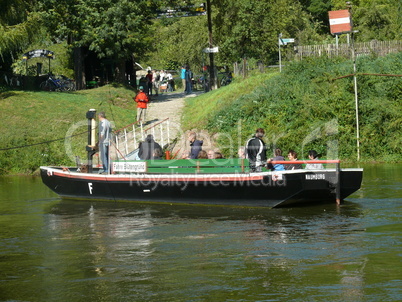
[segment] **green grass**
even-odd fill
[[[108,85],[100,88],[70,93],[26,91],[5,91],[0,94],[0,116],[2,121],[0,128],[2,142],[1,149],[31,145],[35,146],[0,151],[0,174],[15,174],[22,173],[29,174],[36,170],[41,165],[72,165],[72,160],[66,156],[64,137],[69,134],[74,135],[87,131],[86,113],[90,108],[105,112],[109,120],[115,123],[115,130],[135,121],[136,107],[132,98],[135,94],[133,90],[120,86]],[[86,159],[85,147],[87,143],[87,133],[71,138],[72,153]],[[55,140],[62,137],[62,140],[45,144],[38,143]]]
[[[325,158],[339,158],[343,160],[356,161],[357,154],[355,103],[353,77],[333,80],[353,72],[352,61],[340,58],[330,59],[322,57],[289,63],[282,73],[252,76],[243,81],[236,81],[229,85],[196,98],[187,100],[183,118],[184,129],[206,129],[211,135],[220,134],[217,145],[227,157],[236,155],[238,146],[244,145],[248,138],[252,136],[256,128],[263,127],[266,132],[265,141],[271,150],[280,147],[285,153],[291,148],[300,154],[299,158],[306,158],[306,154],[309,149],[315,149]],[[393,162],[400,161],[402,157],[402,112],[401,108],[402,98],[402,78],[392,77],[358,76],[359,117],[360,135],[360,153],[362,161],[382,161]],[[358,73],[401,74],[402,52],[384,57],[362,57],[357,60]]]
[[[332,80],[352,72],[352,63],[344,59],[314,58],[288,64],[282,73],[259,74],[243,79],[237,79],[229,85],[194,98],[187,98],[182,120],[183,129],[206,129],[211,134],[223,134],[217,139],[218,146],[226,157],[236,156],[238,146],[243,145],[259,126],[266,130],[265,140],[270,149],[278,147],[285,151],[295,149],[303,159],[308,149],[316,149],[325,158],[334,158],[328,150],[337,150],[336,157],[342,160],[356,161],[356,128],[353,78]],[[91,108],[106,112],[109,120],[115,123],[114,128],[118,129],[135,121],[136,109],[133,90],[120,86],[108,85],[100,88],[70,93],[0,90],[1,149],[31,145],[35,146],[0,151],[0,174],[31,174],[41,165],[70,165],[75,163],[66,153],[65,135],[84,133],[71,139],[71,154],[86,158],[87,130],[85,113]],[[378,161],[397,162],[401,160],[402,148],[402,79],[395,77],[384,77],[358,76],[359,97],[360,143],[362,161]],[[363,73],[402,74],[402,53],[377,58],[367,57],[358,59],[358,71]],[[59,138],[63,140],[43,144],[39,143],[55,140]]]

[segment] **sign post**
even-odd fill
[[[287,45],[289,43],[294,43],[295,41],[295,39],[293,38],[282,38],[282,33],[280,33],[278,37],[279,56],[279,66],[280,72],[282,71],[281,56],[281,45]]]
[[[357,155],[357,161],[361,160],[360,159],[360,150],[359,123],[358,100],[357,76],[356,75],[357,71],[356,66],[356,58],[354,46],[354,35],[352,17],[352,7],[349,1],[348,3],[347,1],[348,9],[344,10],[332,11],[327,12],[329,13],[330,32],[336,36],[336,41],[338,41],[338,35],[343,34],[347,34],[351,33],[352,42],[351,45],[351,50],[353,65],[353,76],[354,88],[355,104],[356,126]]]

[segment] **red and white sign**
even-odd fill
[[[338,34],[342,33],[351,32],[352,28],[350,14],[348,10],[339,10],[337,11],[328,11],[329,17],[330,28],[331,34]]]

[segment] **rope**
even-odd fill
[[[84,134],[85,134],[89,133],[86,131],[84,132],[83,132],[73,135],[62,138],[46,141],[38,143],[31,144],[19,146],[6,148],[1,148],[0,151],[5,151],[10,150],[23,148],[35,146],[43,144],[45,144],[58,141],[65,140],[66,138],[70,138]]]

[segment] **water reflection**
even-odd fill
[[[101,277],[110,280],[126,280],[132,282],[139,282],[149,290],[156,286],[155,281],[164,276],[164,281],[157,284],[168,292],[183,291],[191,295],[201,295],[202,290],[208,290],[212,283],[219,287],[233,278],[237,278],[233,290],[239,287],[238,281],[253,287],[250,278],[261,284],[269,291],[278,292],[278,282],[284,286],[290,282],[298,285],[298,280],[307,278],[318,284],[323,282],[323,277],[317,278],[317,267],[321,272],[324,267],[337,273],[334,275],[330,274],[325,282],[337,284],[335,291],[339,291],[339,285],[345,292],[341,295],[350,297],[360,291],[363,270],[357,269],[355,264],[341,265],[337,263],[345,261],[345,247],[359,237],[364,230],[358,221],[363,212],[357,204],[349,203],[341,208],[333,205],[293,209],[263,209],[184,206],[170,206],[97,202],[63,200],[49,210],[49,221],[53,234],[53,238],[56,242],[74,240],[77,245],[86,245],[81,256],[90,265],[87,269],[87,278]],[[290,297],[297,294],[291,290],[286,294]],[[167,280],[180,280],[175,285]],[[351,245],[349,253],[356,253]],[[191,294],[190,287],[197,287]],[[146,295],[141,289],[137,294]],[[197,284],[197,280],[207,284]],[[60,261],[66,261],[61,256]]]
[[[0,301],[230,301],[271,301],[397,301],[400,297],[402,230],[401,226],[402,200],[398,194],[402,183],[400,175],[379,169],[366,173],[371,177],[364,179],[362,191],[355,194],[341,207],[331,204],[309,207],[274,209],[191,206],[79,201],[48,199],[51,195],[39,181],[32,183],[20,179],[0,181],[0,188],[14,189],[0,196],[0,240]],[[382,189],[394,187],[394,196]]]

